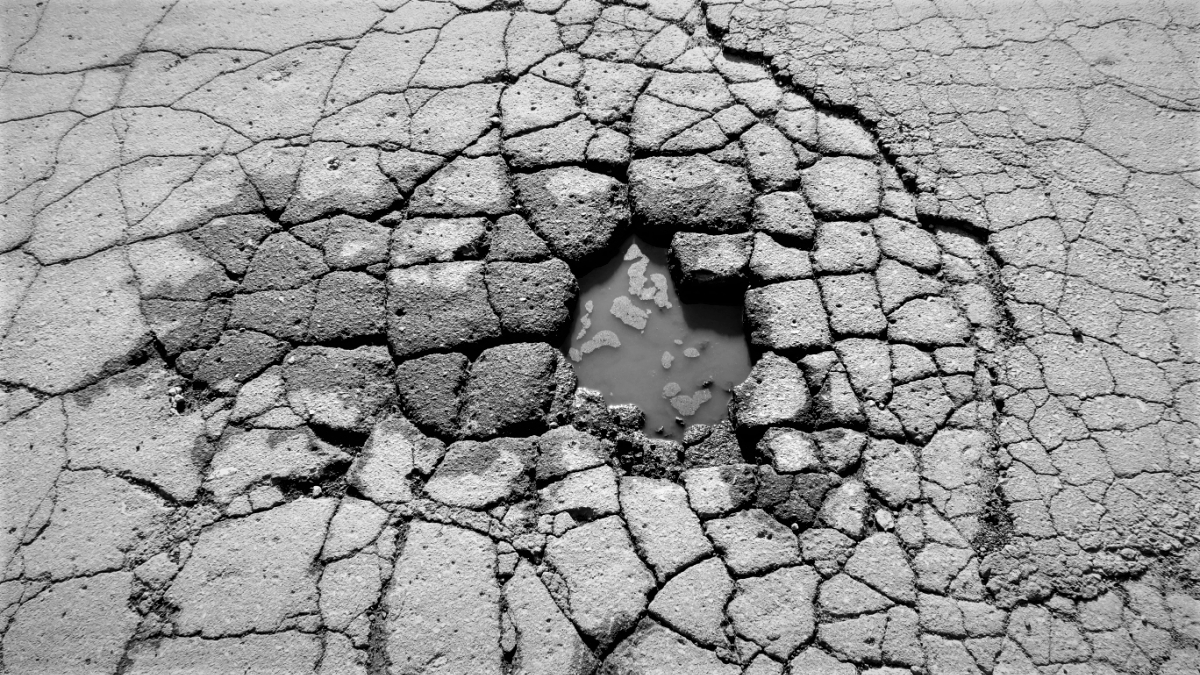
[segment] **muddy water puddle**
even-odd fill
[[[646,415],[645,433],[680,438],[686,424],[710,424],[726,418],[731,389],[745,379],[752,365],[742,327],[742,306],[679,302],[667,265],[667,249],[650,246],[635,236],[622,244],[613,260],[579,278],[580,293],[566,347],[582,386],[602,392],[609,404],[635,403]]]

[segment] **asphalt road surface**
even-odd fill
[[[1196,236],[1200,202],[1200,14],[1191,2],[680,0],[344,0],[5,1],[0,12],[0,655],[0,671],[17,675],[588,675],[1079,675],[1200,673],[1200,357]],[[595,307],[593,318],[618,319],[627,342],[674,299],[734,304],[753,367],[705,424],[684,419],[708,390],[661,391],[666,354],[644,367],[684,424],[659,434],[639,410],[579,384],[569,346],[613,350],[612,338],[579,323],[580,278],[624,253],[631,236],[667,249],[669,280],[628,271],[629,293]]]

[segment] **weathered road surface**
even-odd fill
[[[315,675],[744,673],[748,675],[1196,673],[1200,668],[1200,425],[1196,237],[1200,182],[1197,11],[1188,3],[659,1],[604,4],[595,0],[303,2],[4,2],[0,33],[0,438],[0,670],[16,674],[311,673]],[[688,426],[680,443],[641,433],[636,413],[577,387],[571,364],[559,350],[583,271],[611,256],[630,232],[670,246],[681,293],[745,295],[745,328],[756,363],[721,424]],[[655,306],[631,287],[626,317]]]

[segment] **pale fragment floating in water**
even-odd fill
[[[679,394],[681,388],[679,384],[674,382],[668,382],[663,389],[663,398],[672,398]]]
[[[661,360],[662,367],[665,369],[669,369],[673,362],[675,357],[669,352],[664,351]]]
[[[572,347],[568,350],[568,354],[572,361],[577,362],[581,361],[582,357],[580,350],[574,347]]]
[[[689,358],[699,358],[700,354],[699,350],[695,348],[688,348],[684,350],[684,355]]]
[[[606,346],[616,348],[621,346],[619,338],[613,331],[607,330],[602,330],[581,346],[581,350],[582,354],[588,354],[601,347]]]
[[[645,274],[650,260],[646,257],[642,257],[634,262],[630,265],[627,273],[629,278],[629,294],[644,299],[650,299],[645,297],[645,284],[648,279]],[[653,289],[651,289],[651,296],[653,293]]]
[[[671,398],[670,402],[674,409],[682,416],[689,416],[694,415],[701,405],[712,398],[711,393],[705,389],[701,389],[691,396],[683,395],[678,395]]]
[[[652,299],[659,308],[670,308],[673,306],[669,299],[667,291],[667,281],[665,275],[656,273],[649,276],[654,286],[653,293],[648,289],[641,294],[641,298],[647,300]]]
[[[625,324],[640,331],[645,329],[649,312],[638,307],[633,304],[629,297],[625,296],[618,296],[613,302],[610,312]]]
[[[684,342],[680,339],[676,339],[672,342],[676,345],[682,345],[683,343]]]
[[[629,294],[641,300],[652,301],[660,308],[669,308],[673,306],[669,300],[667,280],[666,276],[660,273],[651,274],[648,279],[645,273],[650,263],[648,256],[644,255],[634,243],[625,255],[625,261],[634,260],[627,271],[629,279]],[[647,287],[647,281],[653,283],[652,287]]]

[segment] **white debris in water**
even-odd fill
[[[683,343],[684,342],[680,339],[676,339],[672,342],[676,345],[682,345]]]
[[[674,382],[668,382],[663,389],[663,398],[672,398],[679,394],[681,388],[679,384]]]
[[[629,279],[629,294],[641,300],[652,301],[660,308],[669,308],[673,306],[669,299],[667,288],[667,277],[660,273],[651,274],[648,279],[645,273],[649,264],[649,258],[643,254],[634,243],[625,255],[625,261],[634,260],[627,272]],[[647,287],[647,281],[652,283],[652,287]]]
[[[649,312],[634,305],[628,296],[618,296],[613,302],[610,312],[613,315],[624,323],[635,329],[640,331],[645,329]]]
[[[572,347],[567,351],[572,361],[577,362],[581,361],[582,355],[579,349]]]
[[[699,358],[700,354],[699,350],[695,348],[688,348],[684,350],[684,355],[689,358]]]
[[[645,300],[653,300],[658,307],[663,308],[670,308],[673,306],[669,299],[667,292],[667,280],[665,275],[656,273],[649,277],[655,288],[652,293],[649,288],[643,292],[640,297]]]
[[[606,346],[616,348],[621,346],[619,338],[613,331],[607,330],[602,330],[581,346],[581,350],[582,354],[588,354],[601,347]]]
[[[649,264],[649,258],[643,257],[634,262],[630,265],[627,272],[629,279],[629,294],[642,299],[650,299],[644,297],[645,291],[644,287],[647,280],[645,272]],[[654,289],[650,289],[652,294]]]
[[[670,352],[664,351],[661,360],[662,367],[665,369],[669,369],[671,366],[675,358]]]
[[[670,399],[670,403],[681,416],[689,416],[694,415],[701,405],[712,398],[711,393],[706,389],[701,389],[691,396],[683,395],[675,396]]]

